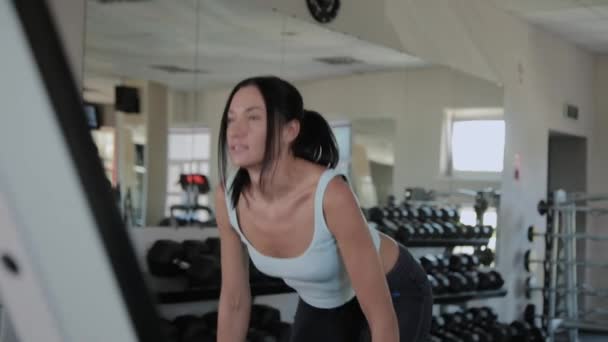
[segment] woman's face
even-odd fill
[[[227,143],[231,162],[237,167],[250,168],[261,164],[264,157],[267,129],[267,120],[266,107],[262,95],[256,86],[245,86],[237,91],[234,95],[229,108],[227,120]]]

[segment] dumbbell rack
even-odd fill
[[[149,275],[148,276],[150,284],[153,289],[156,299],[159,304],[177,307],[181,305],[198,302],[212,302],[219,299],[220,287],[216,284],[211,284],[208,286],[200,286],[193,288],[189,288],[183,279],[174,279],[165,280]],[[132,238],[142,269],[148,274],[147,266],[145,258],[150,246],[156,241],[160,239],[166,239],[180,241],[190,239],[205,240],[208,238],[218,238],[219,234],[216,228],[203,228],[185,227],[181,229],[172,229],[168,227],[147,227],[132,230]],[[251,293],[252,297],[256,297],[269,295],[294,293],[283,281],[279,280],[275,282],[269,281],[261,283],[251,282]]]
[[[578,341],[578,333],[579,329],[608,333],[608,320],[591,320],[584,316],[588,313],[604,310],[579,311],[578,299],[582,296],[597,295],[598,291],[579,285],[577,275],[579,266],[593,265],[600,267],[608,267],[608,264],[601,264],[578,260],[576,249],[578,240],[607,240],[608,236],[595,236],[577,233],[577,214],[582,212],[603,215],[608,214],[608,209],[589,206],[591,202],[608,201],[608,195],[567,194],[564,190],[559,190],[549,194],[547,201],[540,201],[537,209],[541,215],[546,214],[546,231],[544,235],[545,249],[545,258],[542,269],[543,273],[543,302],[542,327],[546,331],[549,341],[554,341],[556,333],[559,328],[565,329],[568,333],[570,341]],[[566,291],[557,291],[564,288]],[[534,236],[533,232],[527,234]]]
[[[461,246],[471,246],[476,248],[488,245],[489,239],[485,238],[477,239],[410,239],[400,242],[408,248],[444,248],[443,254],[447,256],[452,255],[454,247]],[[444,311],[444,305],[459,305],[463,306],[468,302],[473,300],[503,297],[507,295],[507,289],[494,290],[463,292],[452,294],[442,294],[433,296],[434,305],[440,305],[440,311]],[[405,203],[412,205],[445,205],[448,203],[435,201],[434,192],[421,189],[414,191],[410,189],[406,189],[406,194]],[[476,211],[476,220],[478,225],[483,225],[483,217],[488,207],[490,202],[496,205],[498,202],[496,192],[476,192],[474,196],[475,200],[474,207]],[[426,195],[422,198],[415,198],[414,193],[422,193]],[[468,191],[466,195],[472,195]]]

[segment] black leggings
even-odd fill
[[[426,341],[429,335],[432,312],[432,298],[430,285],[422,268],[405,247],[401,246],[397,263],[387,275],[387,281],[391,294],[399,326],[400,336],[400,341]],[[356,297],[340,307],[329,309],[322,309],[311,306],[300,299],[298,305],[292,330],[291,342],[348,342],[371,341],[371,338],[367,322]]]

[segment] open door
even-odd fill
[[[583,193],[587,192],[587,138],[575,136],[556,132],[550,132],[549,139],[548,180],[548,191],[551,193],[558,189],[562,189],[569,193]],[[586,233],[586,213],[580,212],[576,216],[576,221],[577,233]],[[579,259],[586,259],[586,240],[579,239],[576,245],[576,249]],[[577,272],[577,277],[581,283],[585,281],[586,277],[585,268],[579,268]],[[582,310],[585,307],[584,298],[580,297],[579,302]]]

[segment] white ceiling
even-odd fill
[[[364,72],[427,65],[422,60],[388,48],[370,44],[359,39],[326,29],[320,26],[264,9],[257,8],[248,0],[172,0],[124,1],[105,3],[99,0],[88,0],[87,5],[85,68],[85,87],[91,92],[102,92],[120,81],[123,77],[158,81],[178,89],[198,89],[209,86],[231,84],[248,76],[263,74],[275,74],[294,81]],[[328,65],[314,59],[337,56],[351,57],[362,62],[349,65]],[[155,69],[154,64],[202,71],[199,73],[171,73]]]
[[[498,6],[507,10],[548,31],[553,32],[578,45],[590,51],[597,52],[608,52],[608,0],[491,0]]]

